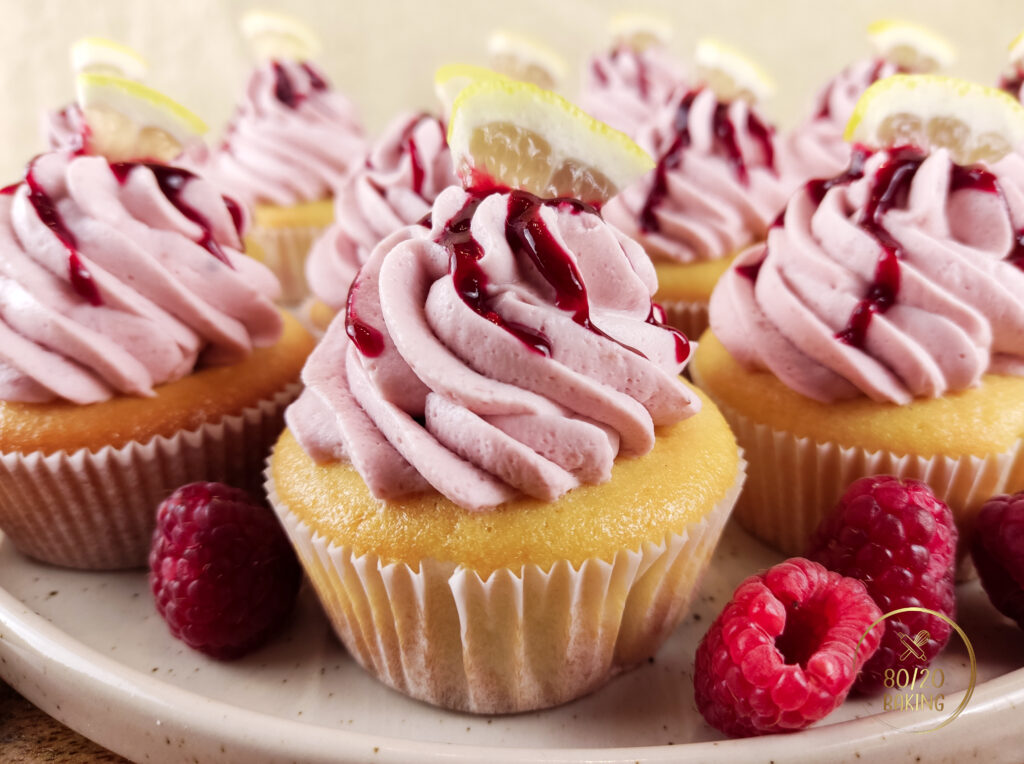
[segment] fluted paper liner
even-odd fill
[[[833,442],[818,442],[758,423],[715,400],[749,459],[747,483],[735,509],[737,519],[748,531],[788,555],[806,554],[808,541],[823,517],[832,510],[850,483],[862,477],[883,474],[922,480],[951,508],[961,536],[960,555],[965,555],[966,543],[973,530],[975,516],[985,501],[994,495],[1024,489],[1024,441],[1018,439],[1008,451],[989,455],[952,457],[940,455],[929,457],[841,446]],[[962,568],[959,575],[963,579],[966,570]]]
[[[709,302],[690,302],[678,300],[659,302],[665,313],[665,323],[683,332],[690,340],[697,340],[709,325]]]
[[[282,291],[278,302],[287,305],[296,305],[310,294],[305,273],[305,261],[315,241],[328,227],[327,225],[315,225],[276,227],[268,227],[254,224],[246,234],[246,248],[250,255],[262,261],[279,279]]]
[[[518,570],[500,569],[485,578],[459,564],[426,559],[415,569],[404,563],[384,563],[374,554],[357,555],[351,547],[325,539],[281,503],[268,468],[266,490],[340,639],[353,657],[380,681],[410,696],[439,706],[477,713],[513,713],[558,705],[595,690],[613,676],[649,658],[685,615],[743,483],[745,464],[741,458],[736,482],[710,512],[678,534],[670,533],[659,543],[645,542],[640,549],[620,551],[612,560],[588,559],[577,568],[562,560],[547,570],[529,564]]]
[[[144,443],[133,441],[119,448],[106,447],[95,453],[86,449],[51,453],[0,453],[0,527],[20,551],[43,561],[64,566],[87,569],[120,569],[145,566],[159,503],[177,487],[193,481],[219,481],[260,492],[262,466],[267,453],[283,427],[283,409],[298,395],[301,385],[294,382],[270,398],[239,413],[169,437],[157,436]]]

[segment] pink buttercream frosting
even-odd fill
[[[900,72],[896,64],[878,58],[859,61],[845,68],[822,87],[813,103],[810,116],[779,141],[780,162],[788,174],[805,179],[831,177],[843,171],[851,160],[851,147],[843,138],[846,126],[861,95],[876,81]]]
[[[676,96],[642,132],[637,141],[657,159],[657,167],[610,201],[605,208],[606,219],[643,244],[653,258],[682,263],[710,260],[728,256],[762,238],[800,180],[785,173],[777,164],[775,133],[743,99],[722,104],[711,89],[704,88]]]
[[[874,154],[858,147],[850,170],[835,179],[809,183],[789,201],[782,224],[771,229],[766,243],[744,253],[717,285],[710,302],[710,325],[732,356],[748,367],[767,370],[799,393],[824,402],[859,396],[902,404],[916,397],[935,397],[977,385],[985,372],[1024,374],[1024,246],[1020,243],[1024,224],[1024,158],[1013,153],[990,168],[956,166],[943,148],[929,155],[908,147]]]
[[[344,306],[349,287],[359,267],[367,260],[372,249],[388,235],[423,218],[437,196],[444,188],[458,183],[446,141],[445,126],[435,117],[424,114],[405,114],[394,120],[375,144],[360,165],[356,166],[335,193],[335,222],[315,243],[306,264],[307,278],[316,297],[338,311]]]
[[[266,61],[252,73],[243,100],[230,123],[221,146],[210,158],[205,172],[227,192],[249,205],[259,202],[286,205],[329,198],[353,163],[363,156],[365,149],[363,130],[352,105],[343,95],[331,89],[323,75],[310,62]]]
[[[120,394],[151,396],[155,386],[184,377],[199,365],[233,363],[246,357],[254,347],[275,343],[283,322],[273,302],[280,288],[268,269],[241,253],[239,210],[209,183],[183,169],[163,165],[109,164],[105,158],[54,152],[31,161],[24,181],[0,191],[0,400],[34,402],[61,399],[87,405]]]
[[[699,410],[700,401],[677,378],[690,353],[685,337],[659,323],[651,297],[657,285],[653,267],[640,246],[605,223],[595,210],[572,200],[541,200],[523,192],[473,194],[454,186],[440,193],[431,211],[432,227],[411,226],[392,235],[375,249],[352,284],[345,319],[334,321],[302,372],[306,390],[286,413],[288,424],[309,455],[319,462],[343,459],[352,462],[376,497],[390,499],[432,488],[470,511],[493,507],[523,494],[549,501],[580,484],[607,481],[617,454],[641,455],[653,448],[656,426],[673,424]]]
[[[619,46],[609,51],[594,56],[589,62],[584,75],[584,84],[580,100],[581,107],[591,115],[632,137],[636,137],[642,128],[669,100],[673,92],[689,79],[684,67],[664,47],[654,46],[639,51],[627,46]]]
[[[75,102],[59,110],[45,113],[42,120],[42,136],[51,150],[62,150],[79,151],[84,147],[86,135],[88,130],[83,113]]]

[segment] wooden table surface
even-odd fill
[[[127,760],[99,746],[64,726],[35,707],[0,679],[0,761],[4,764],[76,764],[95,763],[128,764]]]

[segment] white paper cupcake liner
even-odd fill
[[[518,570],[500,569],[485,578],[456,563],[426,559],[415,569],[403,563],[384,563],[374,554],[358,555],[347,545],[334,543],[314,531],[280,501],[268,468],[266,490],[338,635],[351,655],[371,674],[398,691],[438,706],[477,713],[514,713],[558,705],[593,691],[617,674],[649,658],[684,617],[743,484],[745,464],[741,458],[737,482],[703,519],[679,534],[669,534],[659,543],[647,542],[638,550],[622,550],[612,560],[588,559],[577,568],[562,560],[546,570],[531,564]]]
[[[851,482],[862,477],[883,474],[922,480],[951,508],[963,540],[971,531],[975,515],[986,500],[996,494],[1024,489],[1024,441],[1018,439],[1007,452],[981,456],[939,456],[927,457],[841,446],[832,442],[818,442],[759,423],[716,401],[749,461],[746,486],[736,505],[735,516],[747,530],[788,555],[805,554],[811,536],[824,516],[830,513]],[[967,546],[961,542],[961,556]],[[961,568],[961,578],[967,569]]]
[[[273,271],[281,283],[281,295],[278,301],[286,305],[296,305],[310,294],[305,273],[305,260],[315,240],[327,229],[327,225],[317,225],[278,227],[267,227],[254,224],[246,234],[247,247],[251,248],[250,241],[259,249],[251,254],[258,255],[265,265]]]
[[[0,528],[21,552],[51,564],[87,569],[123,569],[146,565],[157,505],[178,486],[195,481],[218,481],[260,492],[262,466],[269,449],[283,427],[283,410],[298,394],[302,385],[293,383],[272,397],[237,414],[170,437],[158,436],[144,443],[131,442],[119,448],[106,447],[95,453],[85,449],[51,453],[0,453]]]
[[[709,325],[708,302],[667,301],[659,303],[665,311],[665,323],[680,330],[691,340],[697,340]]]

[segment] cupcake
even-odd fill
[[[580,104],[584,110],[596,118],[634,138],[638,136],[641,127],[665,106],[676,89],[684,87],[689,78],[685,67],[667,50],[672,29],[665,23],[653,18],[634,14],[624,14],[614,18],[609,25],[613,42],[609,49],[590,58],[584,73]]]
[[[388,235],[420,220],[428,213],[435,198],[445,187],[458,183],[446,141],[444,124],[434,116],[422,114],[402,114],[395,119],[365,157],[338,187],[335,199],[335,221],[313,246],[306,264],[306,273],[314,298],[309,308],[310,317],[317,328],[324,329],[336,313],[343,308],[352,280],[375,246]]]
[[[926,73],[946,68],[951,65],[956,56],[953,48],[944,40],[925,28],[904,21],[882,20],[869,25],[868,37],[874,52],[873,56],[851,64],[827,82],[816,95],[808,117],[780,141],[780,160],[791,174],[807,179],[831,177],[840,173],[850,164],[851,148],[844,138],[844,131],[859,98],[874,82],[897,73]]]
[[[86,37],[76,41],[70,48],[71,69],[74,74],[89,72],[115,75],[142,82],[148,70],[147,62],[133,49],[113,41],[96,37]],[[77,151],[82,149],[87,139],[87,126],[79,103],[75,101],[59,110],[45,113],[42,123],[42,133],[44,140],[50,149]]]
[[[282,427],[283,409],[298,393],[300,369],[313,343],[307,332],[273,305],[279,286],[267,268],[242,254],[239,209],[208,182],[182,168],[155,162],[122,161],[61,151],[44,154],[30,162],[23,180],[0,191],[0,528],[20,551],[49,563],[80,568],[113,569],[145,565],[157,504],[179,484],[212,479],[246,487],[258,486],[261,461]],[[94,144],[118,145],[97,123],[90,123]],[[177,143],[166,134],[153,145]]]
[[[868,146],[855,145],[851,167],[833,179],[812,181],[795,194],[765,243],[742,253],[717,286],[711,299],[710,330],[702,336],[691,371],[694,379],[721,406],[750,462],[750,478],[737,506],[737,517],[748,530],[788,554],[803,553],[813,530],[853,479],[883,473],[924,480],[953,510],[964,548],[969,547],[975,513],[989,496],[1024,488],[1024,274],[1020,232],[1024,227],[1024,159],[1014,152],[997,162],[977,161],[986,154],[993,160],[1024,136],[1024,110],[995,91],[944,78],[898,76],[875,86],[864,96],[860,125],[892,125],[892,116],[918,124],[895,126],[893,134],[922,146],[945,139],[949,147],[893,146],[864,126]],[[1001,137],[984,129],[988,117],[1014,128]],[[964,150],[959,135],[980,136],[977,150]],[[954,119],[965,127],[955,134],[934,129]]]
[[[616,674],[649,658],[684,615],[743,480],[743,462],[725,421],[710,403],[678,377],[690,351],[684,336],[657,321],[654,271],[641,247],[604,222],[595,208],[577,199],[540,197],[502,185],[500,176],[469,191],[454,186],[440,193],[430,212],[430,227],[410,226],[377,247],[354,280],[344,317],[334,321],[302,372],[308,388],[285,414],[289,426],[276,445],[266,473],[270,498],[340,639],[365,669],[398,691],[440,706],[479,713],[508,713],[553,706],[594,690]],[[527,85],[483,82],[459,99],[463,110],[498,93],[523,122],[548,126],[583,117]],[[457,109],[452,136],[460,135]]]
[[[343,178],[366,151],[363,130],[352,103],[332,88],[325,74],[309,60],[316,50],[315,37],[298,22],[290,18],[253,11],[243,19],[243,29],[261,60],[250,76],[242,100],[204,171],[225,193],[241,201],[252,211],[253,223],[246,240],[248,254],[262,260],[281,280],[283,302],[296,303],[309,293],[303,271],[305,259],[314,241],[333,220],[333,195]]]
[[[654,262],[658,276],[657,300],[665,310],[667,322],[694,337],[707,327],[707,305],[713,286],[738,252],[762,240],[799,181],[787,175],[778,164],[775,131],[750,102],[752,87],[736,87],[742,77],[728,77],[723,72],[746,67],[742,58],[714,43],[700,46],[698,58],[708,61],[704,78],[706,84],[677,94],[643,130],[637,141],[657,159],[656,168],[611,200],[605,209],[606,219],[642,244]],[[764,80],[751,74],[745,79],[753,84]]]

